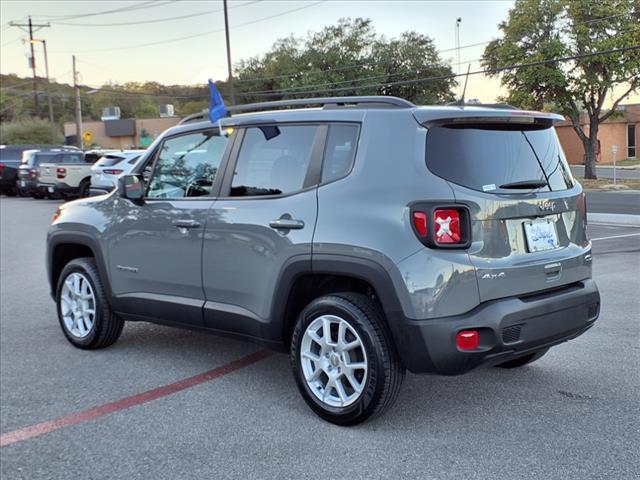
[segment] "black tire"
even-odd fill
[[[20,197],[27,197],[29,196],[28,192],[24,189],[20,187],[17,187],[17,195]]]
[[[32,192],[31,195],[32,198],[40,200],[45,198],[45,194],[40,193],[36,193]]]
[[[124,321],[112,312],[108,303],[104,288],[93,258],[78,258],[67,263],[61,272],[56,291],[56,299],[58,319],[63,332],[71,344],[82,349],[98,349],[110,346],[117,341],[123,331]],[[93,326],[85,337],[81,338],[72,334],[64,322],[61,310],[61,294],[66,278],[74,272],[81,273],[89,282],[95,297],[95,312]]]
[[[332,423],[345,426],[358,424],[389,409],[396,402],[405,374],[405,368],[401,363],[389,332],[385,324],[384,315],[377,303],[365,295],[347,292],[334,294],[317,298],[304,308],[297,320],[291,339],[290,361],[297,386],[307,404],[320,417]],[[359,335],[367,355],[368,372],[364,381],[364,388],[355,402],[345,407],[334,407],[326,404],[313,393],[305,380],[300,355],[303,337],[308,326],[321,315],[335,315],[346,321]]]
[[[90,181],[89,179],[85,179],[80,182],[79,186],[78,195],[79,198],[85,198],[89,196],[90,188]]]
[[[532,353],[509,361],[495,365],[495,367],[508,369],[521,367],[536,361],[546,354],[548,352],[548,348],[547,348]]]

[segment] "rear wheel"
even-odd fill
[[[517,368],[534,362],[539,359],[547,353],[548,348],[546,348],[535,352],[506,362],[495,365],[496,367],[501,368]]]
[[[41,199],[45,198],[45,194],[37,192],[32,192],[31,195],[32,198],[37,199]]]
[[[85,179],[80,182],[79,187],[78,194],[79,198],[84,198],[89,196],[90,188],[90,181],[89,179]]]
[[[383,315],[376,302],[364,295],[351,293],[339,293],[315,299],[300,313],[292,336],[290,360],[296,383],[304,399],[314,412],[327,421],[340,425],[352,425],[360,423],[390,408],[397,398],[405,373],[384,323]]]
[[[97,349],[106,347],[117,341],[123,329],[124,321],[113,313],[108,304],[105,292],[93,258],[79,258],[71,261],[64,267],[59,279],[56,294],[57,311],[61,327],[66,337],[74,346],[84,349]]]

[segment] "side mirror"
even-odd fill
[[[118,187],[119,193],[122,198],[125,198],[137,203],[141,202],[144,198],[145,186],[144,181],[140,175],[124,175],[118,179]]]

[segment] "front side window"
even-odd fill
[[[227,137],[222,137],[213,131],[204,131],[170,138],[164,141],[157,153],[152,176],[147,194],[148,198],[173,198],[196,197],[210,194],[227,142]]]
[[[230,196],[244,196],[277,195],[294,192],[302,189],[310,161],[315,138],[318,126],[308,125],[290,126],[264,126],[247,128],[241,146],[232,181]]]

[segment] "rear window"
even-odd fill
[[[431,127],[428,132],[426,148],[427,166],[431,172],[449,181],[475,190],[498,193],[524,193],[532,190],[547,191],[565,190],[573,186],[573,180],[565,157],[553,127],[538,129],[515,129],[511,127],[468,125]],[[545,185],[534,187],[525,187],[537,183]]]
[[[107,155],[103,157],[97,162],[97,166],[102,167],[110,167],[115,165],[124,160],[124,157],[115,155]]]

